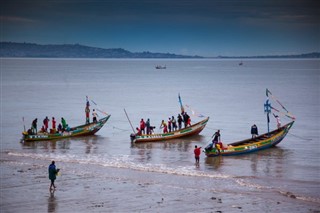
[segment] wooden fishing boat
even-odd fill
[[[273,147],[280,143],[285,137],[293,125],[295,121],[295,117],[281,104],[279,100],[276,99],[268,89],[266,89],[266,93],[267,99],[264,105],[264,110],[267,115],[268,132],[264,134],[248,139],[228,144],[225,148],[222,143],[218,143],[215,145],[211,144],[205,148],[204,152],[205,152],[206,156],[210,157],[221,156],[229,156],[249,153]],[[279,116],[274,113],[273,114],[277,121],[277,129],[270,132],[269,127],[270,120],[269,115],[272,109],[276,113],[282,114],[288,118],[290,118],[292,121],[281,127]],[[272,106],[270,101],[269,96],[273,100],[279,105],[280,105],[285,112],[279,110]],[[254,134],[258,134],[255,131]]]
[[[26,142],[38,141],[49,140],[55,140],[73,137],[85,136],[92,135],[99,131],[108,120],[109,119],[111,115],[107,115],[107,116],[101,119],[96,122],[93,122],[88,124],[77,126],[72,128],[71,127],[69,131],[58,132],[52,134],[48,133],[28,134],[27,132],[23,132],[22,134],[23,136],[22,140]]]
[[[209,119],[209,117],[207,117],[207,118],[199,122],[194,124],[189,127],[185,128],[179,130],[166,133],[158,134],[144,134],[140,135],[132,134],[130,135],[131,139],[131,141],[136,143],[145,142],[150,142],[163,141],[189,136],[196,135],[200,133],[205,127]]]
[[[256,137],[228,144],[227,147],[214,147],[211,149],[207,149],[207,147],[204,151],[206,155],[206,156],[210,157],[221,156],[229,156],[249,153],[273,147],[280,143],[285,137],[295,121],[291,121],[291,122],[275,130],[268,133],[263,134]]]

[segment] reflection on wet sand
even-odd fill
[[[218,170],[221,166],[222,164],[223,166],[223,158],[222,156],[218,156],[216,157],[206,157],[205,160],[205,164],[208,169]]]
[[[191,149],[193,154],[193,142],[201,142],[205,137],[200,135],[196,135],[191,137],[179,139],[174,139],[166,141],[161,142],[157,142],[135,143],[131,143],[131,155],[138,155],[139,157],[138,159],[143,162],[147,162],[151,160],[153,156],[152,154],[154,150],[154,149],[158,148],[159,149],[170,151],[181,153],[182,152],[190,152]]]
[[[25,142],[21,143],[23,148],[26,149],[36,149],[40,148],[46,150],[47,152],[51,152],[57,149],[62,150],[66,150],[70,148],[70,143],[72,139],[64,139],[62,140],[55,140],[45,141],[29,142]]]
[[[279,147],[272,147],[274,148],[264,150],[257,152],[249,154],[233,156],[224,157],[220,156],[214,157],[205,157],[205,164],[209,170],[210,169],[216,170],[224,164],[226,164],[237,161],[237,162],[244,161],[250,162],[251,173],[258,176],[261,172],[267,176],[271,174],[276,174],[277,177],[281,177],[283,172],[284,159],[286,159],[287,151]],[[246,165],[243,162],[242,165]]]
[[[59,140],[42,141],[34,142],[25,142],[21,143],[22,147],[25,149],[43,149],[47,151],[45,152],[53,152],[57,149],[59,149],[59,151],[63,153],[70,149],[71,142],[72,143],[84,143],[86,144],[85,151],[86,154],[93,154],[97,148],[96,144],[103,139],[102,137],[95,135],[91,136],[73,138],[70,138]]]
[[[57,207],[57,203],[56,199],[54,195],[54,191],[52,191],[51,190],[50,195],[48,199],[48,213],[51,212],[56,212]]]

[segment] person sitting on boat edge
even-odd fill
[[[30,135],[34,135],[34,133],[31,128],[27,130],[27,134]]]
[[[71,129],[67,123],[65,131],[69,132],[70,130],[71,132]]]
[[[137,126],[136,128],[137,132],[136,134],[137,136],[141,136],[142,134],[141,128],[140,130]]]
[[[59,129],[57,129],[59,133],[61,133],[63,129],[61,123],[59,123],[58,128]]]
[[[46,133],[46,131],[44,125],[43,125],[40,130],[39,133]]]
[[[255,123],[251,128],[252,139],[253,138],[254,138],[258,136],[258,129]]]

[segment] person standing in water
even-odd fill
[[[201,147],[198,148],[196,144],[195,146],[194,153],[195,157],[196,165],[199,165],[200,156],[201,152]]]
[[[54,183],[56,178],[56,176],[59,171],[59,169],[56,169],[55,162],[56,161],[52,161],[52,162],[49,166],[48,168],[49,178],[51,181],[50,187],[49,190],[51,191],[55,189],[56,187]]]

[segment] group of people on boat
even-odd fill
[[[86,120],[86,124],[89,124],[90,122],[90,104],[88,100],[86,101],[85,114]],[[97,113],[94,108],[92,113],[93,121],[95,124],[97,121],[98,114]]]
[[[163,119],[160,125],[160,129],[163,129],[163,133],[166,133],[176,131],[182,129],[182,123],[184,124],[184,128],[186,128],[189,126],[191,126],[191,119],[187,112],[182,112],[180,115],[179,113],[176,120],[174,116],[168,118],[168,122],[166,123]],[[143,118],[140,120],[140,124],[139,127],[136,127],[137,132],[136,135],[140,135],[145,134],[149,135],[154,133],[155,126],[151,126],[150,123],[150,119],[148,118],[146,122],[145,122]]]
[[[40,130],[38,132],[37,125],[38,119],[36,118],[32,121],[31,128],[27,130],[28,135],[35,135],[39,133],[44,134],[46,134],[51,133],[49,134],[61,133],[67,131],[67,132],[71,130],[65,119],[62,116],[61,119],[61,124],[60,122],[56,128],[56,121],[54,117],[51,118],[52,126],[50,130],[49,128],[49,124],[50,120],[47,115],[43,120],[43,124]],[[86,120],[86,124],[89,124],[90,122],[90,105],[88,100],[86,103],[85,112]],[[98,115],[95,109],[93,109],[92,116],[92,122],[96,123]]]
[[[39,133],[48,133],[53,134],[58,132],[60,133],[66,131],[70,131],[70,128],[66,121],[62,116],[61,119],[61,124],[60,122],[57,128],[56,127],[56,121],[54,117],[53,116],[51,121],[52,123],[52,127],[53,128],[49,129],[49,123],[50,119],[46,116],[43,121],[43,124],[40,130],[41,131],[38,131],[37,126],[38,119],[36,118],[32,121],[31,128],[26,132],[30,135],[35,135]]]

